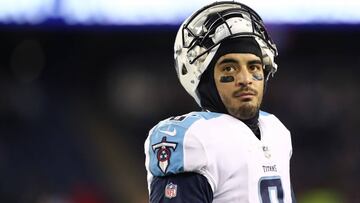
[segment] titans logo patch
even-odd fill
[[[153,150],[156,154],[158,162],[158,166],[163,173],[166,174],[169,164],[170,164],[171,150],[175,150],[177,146],[177,143],[173,142],[168,142],[166,139],[166,137],[163,137],[161,141],[162,142],[157,143],[151,146]]]

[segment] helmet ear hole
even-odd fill
[[[269,80],[270,76],[273,76],[273,72],[272,71],[273,67],[270,65],[265,65],[264,69],[264,73],[265,79],[267,82]]]
[[[186,65],[183,65],[181,70],[181,74],[184,75],[186,75],[188,72],[185,66]]]
[[[264,70],[264,72],[268,72],[267,73],[271,71],[272,68],[271,65],[265,65]]]

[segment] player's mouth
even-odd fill
[[[255,94],[251,93],[243,93],[239,94],[237,94],[236,93],[235,98],[242,100],[240,101],[251,101],[255,96]]]
[[[243,100],[244,99],[250,99],[256,96],[257,94],[255,90],[250,89],[246,91],[237,91],[233,93],[233,97]]]

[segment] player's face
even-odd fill
[[[225,106],[230,114],[240,119],[248,119],[254,117],[259,109],[263,98],[264,82],[264,75],[262,62],[259,57],[253,54],[234,53],[230,53],[219,58],[215,66],[214,75],[215,83],[220,96]]]

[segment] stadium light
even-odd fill
[[[14,1],[0,0],[0,23],[11,24],[22,24],[26,23],[35,24],[40,24],[52,19],[61,20],[66,24],[101,25],[131,25],[178,24],[193,12],[199,8],[213,1],[207,0],[151,0],[85,0],[18,0]],[[360,1],[354,0],[274,0],[270,1],[260,0],[242,0],[241,2],[246,4],[258,12],[263,18],[266,23],[279,24],[287,23],[292,24],[327,23],[335,24],[340,23],[360,23]]]

